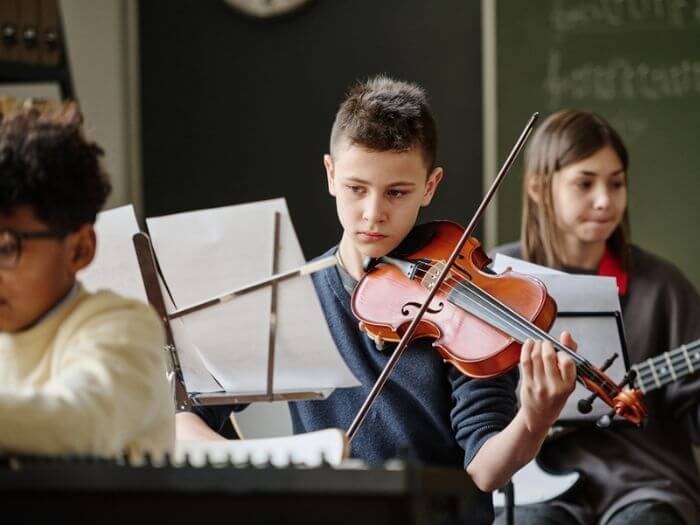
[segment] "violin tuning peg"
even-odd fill
[[[587,414],[591,412],[592,408],[592,404],[598,395],[594,394],[588,398],[580,399],[577,404],[578,411],[582,414]]]
[[[633,382],[636,377],[636,372],[634,369],[630,369],[626,374],[623,379],[617,387],[621,389],[625,387],[632,385]]]
[[[608,369],[614,362],[617,358],[619,354],[615,353],[602,365],[601,370],[602,371],[604,371]]]

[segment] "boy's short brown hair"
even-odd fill
[[[343,139],[352,144],[376,151],[407,151],[415,147],[420,147],[429,173],[434,168],[437,148],[437,136],[435,124],[425,91],[416,84],[395,80],[384,75],[379,75],[354,85],[348,92],[337,113],[332,129],[330,143],[330,150],[332,157]]]

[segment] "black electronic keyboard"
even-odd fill
[[[30,523],[43,519],[65,521],[72,524],[148,523],[155,525],[229,523],[233,525],[293,523],[302,525],[399,524],[478,523],[477,517],[470,513],[474,498],[483,497],[463,469],[432,468],[405,462],[387,463],[386,468],[367,468],[322,466],[318,468],[258,466],[225,464],[195,466],[186,462],[176,465],[169,462],[144,461],[137,465],[123,459],[5,457],[0,460],[0,498],[4,516],[17,516]]]

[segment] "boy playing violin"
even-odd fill
[[[174,413],[163,357],[164,331],[159,319],[148,306],[105,291],[88,294],[76,280],[76,273],[89,264],[95,255],[96,241],[93,223],[111,188],[100,164],[101,149],[82,135],[82,118],[74,104],[17,110],[0,117],[0,450],[32,454],[82,454],[105,456],[150,452],[157,455],[169,451],[174,443]]]
[[[363,274],[363,258],[385,256],[397,247],[414,226],[420,209],[430,203],[443,177],[443,170],[435,164],[437,133],[424,91],[416,85],[379,76],[353,87],[339,109],[331,132],[330,151],[324,158],[329,193],[335,198],[343,234],[338,245],[327,252],[336,255],[340,265],[314,274],[314,284],[336,345],[362,387],[335,391],[327,400],[289,403],[296,433],[335,427],[347,430],[389,358],[392,346],[381,351],[365,333],[361,332],[349,306],[352,290]],[[515,391],[518,380],[517,369],[494,379],[476,380],[465,376],[444,362],[428,341],[412,341],[352,442],[352,455],[375,465],[406,453],[428,464],[465,468],[481,492],[473,510],[474,522],[487,523],[494,519],[490,491],[505,484],[514,472],[534,457],[574,386],[576,368],[569,357],[556,354],[551,344],[529,341],[522,346],[522,406],[517,409]],[[178,416],[178,434],[184,437],[208,435],[195,414],[182,414]],[[230,412],[230,408],[199,410],[211,428],[217,428]],[[575,344],[568,334],[562,334],[562,342],[571,348]]]

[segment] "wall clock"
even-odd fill
[[[261,19],[267,19],[287,15],[299,10],[313,1],[311,0],[224,0],[229,6],[242,13],[248,16]]]

